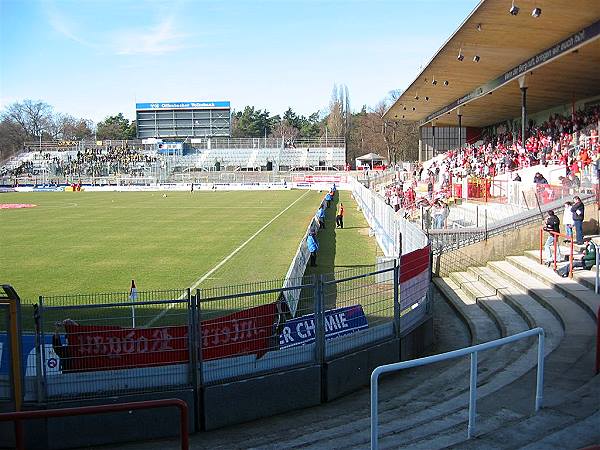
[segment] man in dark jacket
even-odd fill
[[[574,225],[576,232],[576,243],[583,246],[583,231],[584,209],[584,205],[579,196],[574,196],[574,203],[571,209],[573,216]]]
[[[549,233],[548,237],[544,246],[545,250],[546,258],[546,265],[549,266],[554,260],[552,257],[552,249],[553,249],[556,237],[555,233],[560,233],[560,222],[559,218],[555,215],[554,211],[550,210],[544,226],[544,231]],[[561,260],[560,248],[557,245],[556,250],[556,260],[559,261]]]

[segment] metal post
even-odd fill
[[[556,270],[557,268],[557,254],[558,238],[559,234],[557,233],[552,233],[550,234],[554,237],[553,244],[553,269]]]
[[[570,247],[569,266],[569,277],[572,278],[573,278],[573,254],[574,250],[573,245],[573,239],[571,239],[570,242]],[[555,271],[556,269],[556,264],[555,266]]]
[[[522,189],[521,192],[525,206],[528,210],[529,208],[526,197],[525,193]]]
[[[400,324],[401,326],[400,315],[401,312],[400,307],[400,294],[399,290],[400,276],[400,265],[398,264],[399,260],[394,258],[393,284],[394,306],[394,317],[395,333],[397,338],[401,337],[400,336]]]
[[[525,144],[527,136],[526,135],[527,110],[526,103],[526,96],[527,88],[528,87],[524,86],[520,88],[521,92],[521,123],[522,147],[525,148]]]
[[[538,353],[537,376],[536,390],[535,411],[537,412],[541,408],[543,400],[543,392],[544,370],[544,351],[545,333],[542,328],[538,336]]]
[[[485,209],[484,212],[484,217],[485,235],[485,239],[487,242],[488,236],[488,224],[487,209]]]
[[[476,226],[478,229],[479,225],[479,205],[476,205]]]
[[[43,377],[42,368],[46,361],[42,358],[42,347],[45,343],[41,341],[40,334],[40,318],[39,307],[38,303],[33,305],[34,310],[33,315],[34,319],[35,333],[35,342],[36,364],[36,379],[37,399],[40,404],[44,401]]]
[[[46,360],[45,338],[44,329],[43,296],[39,296],[39,323],[40,331],[41,353],[41,361],[43,384],[43,389],[42,396],[45,400],[47,397],[47,389],[48,384],[47,381],[47,366],[45,362]]]
[[[325,342],[324,319],[324,293],[323,274],[315,278],[315,286],[314,290],[315,294],[315,348],[316,355],[315,356],[317,364],[323,364],[325,359]]]
[[[371,411],[371,450],[378,450],[378,377],[379,373],[377,369],[372,372],[371,379],[371,403],[370,407]]]
[[[596,267],[595,288],[595,293],[597,294],[599,293],[600,285],[600,259],[599,246],[597,245],[592,241],[593,245],[595,246],[596,256]]]
[[[196,352],[197,362],[197,386],[201,387],[204,385],[203,368],[203,344],[202,333],[201,310],[201,290],[197,288],[196,293],[196,299],[195,304],[196,308],[194,322],[195,320],[195,327],[197,334],[197,338],[196,342],[197,348]]]
[[[195,389],[199,388],[197,380],[198,376],[198,351],[197,344],[198,340],[197,335],[197,325],[195,320],[196,306],[197,299],[195,295],[191,295],[190,289],[187,287],[188,325],[188,338],[189,360],[189,379],[191,386]]]
[[[477,376],[478,354],[477,352],[471,353],[470,376],[469,408],[468,435],[468,440],[472,437],[475,430],[476,411],[477,389]]]

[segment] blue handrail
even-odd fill
[[[543,328],[538,327],[526,331],[492,341],[444,353],[407,361],[380,366],[374,369],[371,376],[371,449],[376,450],[378,446],[378,379],[381,374],[430,364],[471,354],[469,410],[468,439],[472,437],[475,427],[477,384],[477,370],[478,352],[487,350],[538,334],[538,352],[535,409],[536,413],[541,408],[543,397],[544,340],[545,334]]]

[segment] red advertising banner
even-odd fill
[[[430,246],[428,245],[425,247],[414,251],[407,254],[401,255],[400,264],[400,283],[402,283],[429,269],[430,259]]]
[[[402,311],[420,301],[425,297],[429,288],[430,278],[430,245],[401,256],[400,263],[400,306]]]
[[[64,371],[83,371],[106,370],[183,363],[189,360],[187,326],[171,326],[147,328],[127,328],[110,326],[65,324],[68,344],[61,362]],[[200,327],[202,358],[206,360],[253,354],[259,359],[272,347],[277,310],[276,304],[272,303],[202,322]]]

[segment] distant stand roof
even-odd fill
[[[357,159],[367,161],[382,160],[384,161],[388,159],[384,157],[374,153],[368,153],[368,154],[355,158]]]

